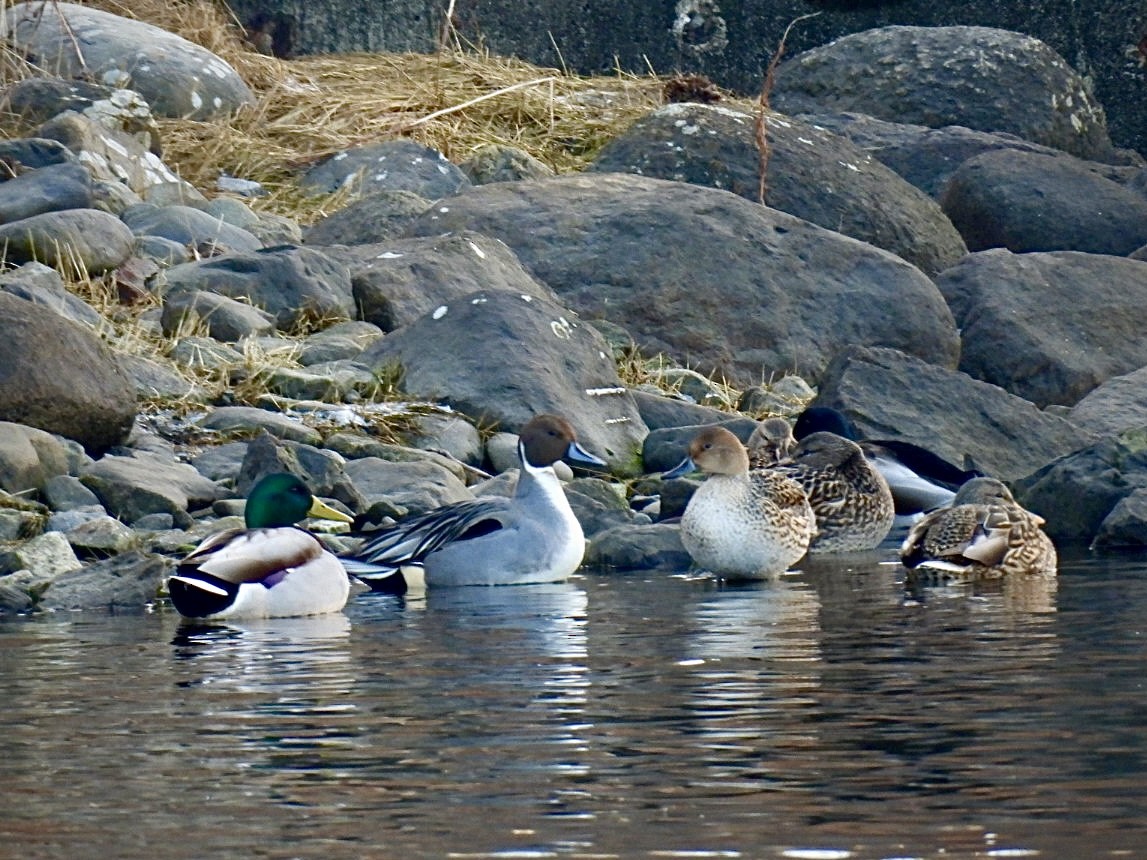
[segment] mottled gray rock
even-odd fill
[[[78,266],[83,273],[99,275],[120,265],[131,255],[134,239],[129,229],[116,216],[94,209],[67,209],[48,212],[0,225],[0,246],[4,246],[6,258],[11,262],[22,263],[37,261],[65,271],[76,271]]]
[[[599,533],[589,542],[583,563],[584,567],[629,570],[667,569],[679,571],[688,569],[693,562],[681,542],[679,524],[658,524],[618,526]]]
[[[1092,543],[1094,548],[1128,547],[1141,548],[1147,545],[1147,487],[1140,487],[1120,499],[1108,515],[1104,518]]]
[[[316,430],[280,413],[252,407],[218,407],[198,422],[203,428],[218,431],[225,434],[251,434],[263,431],[282,439],[313,445],[321,442],[321,436]]]
[[[130,524],[150,513],[170,513],[181,526],[189,525],[188,511],[205,508],[222,495],[216,483],[202,476],[191,466],[149,452],[134,452],[129,455],[107,455],[90,466],[80,477],[84,484],[95,493],[110,514]]]
[[[248,442],[238,441],[213,446],[205,448],[191,459],[192,464],[202,475],[215,482],[233,481],[239,472],[246,454],[248,446]]]
[[[935,198],[939,196],[951,175],[967,160],[987,152],[1008,150],[1049,155],[1064,155],[1062,151],[1028,141],[1010,133],[978,131],[961,126],[947,126],[935,128],[908,123],[892,122],[862,114],[846,112],[801,115],[799,119],[818,125],[847,138],[918,188]],[[1085,165],[1099,175],[1117,181],[1124,181],[1140,169],[1084,160]]]
[[[474,498],[461,480],[449,470],[426,460],[414,462],[395,462],[374,457],[366,457],[346,462],[346,473],[358,491],[364,496],[371,508],[381,501],[390,507],[414,514],[419,513],[447,504]]]
[[[11,493],[22,493],[41,490],[54,476],[66,475],[69,468],[68,454],[57,437],[40,429],[0,420],[0,488]]]
[[[604,531],[620,526],[649,525],[650,518],[631,509],[622,494],[617,491],[618,485],[596,478],[576,478],[564,486],[566,496],[586,538],[591,541],[594,536]]]
[[[962,349],[959,368],[974,377],[1002,387],[1041,406],[1052,404],[1072,405],[1106,379],[1147,366],[1147,345],[1138,320],[1147,298],[1147,263],[1112,256],[1069,252],[1015,254],[999,249],[971,254],[935,279],[962,330]]]
[[[1039,410],[1035,405],[996,386],[973,379],[965,374],[932,366],[894,350],[853,348],[842,353],[825,376],[813,405],[837,408],[846,414],[863,438],[897,440],[920,445],[962,469],[974,465],[985,473],[1007,482],[1025,476],[1051,461],[1090,444],[1095,437],[1066,419]]]
[[[1103,523],[1121,501],[1137,490],[1147,488],[1147,433],[1138,428],[1116,437],[1109,436],[1085,448],[1050,463],[1014,484],[1013,489],[1021,504],[1045,518],[1044,530],[1057,542],[1090,542],[1099,535]]]
[[[631,389],[630,393],[636,403],[645,425],[651,430],[667,427],[674,427],[718,423],[729,419],[728,412],[708,406],[704,406],[682,399],[639,389]]]
[[[433,202],[411,191],[401,190],[382,190],[365,194],[351,202],[345,207],[318,221],[304,232],[306,244],[322,246],[341,244],[346,245],[369,244],[383,242],[400,236],[410,222],[429,208]]]
[[[1111,377],[1096,387],[1072,407],[1069,416],[1073,422],[1099,435],[1115,435],[1137,428],[1147,428],[1147,366],[1125,374]]]
[[[333,322],[355,318],[355,306],[350,274],[343,264],[314,249],[302,247],[283,246],[252,253],[233,253],[172,267],[167,273],[165,292],[201,290],[243,300],[272,314],[280,329],[287,331],[323,322],[328,325]]]
[[[1124,257],[1147,242],[1147,198],[1093,171],[1088,163],[1062,153],[1054,155],[1005,149],[987,152],[969,159],[953,172],[939,202],[972,251],[1003,246],[1015,252],[1071,250]]]
[[[513,252],[503,242],[468,231],[419,238],[397,239],[377,244],[325,249],[327,253],[345,263],[350,270],[355,300],[362,318],[388,332],[410,323],[441,306],[477,290],[506,290],[556,301],[554,293],[525,270]]]
[[[0,290],[44,307],[73,322],[89,326],[97,331],[106,325],[102,316],[93,308],[65,288],[63,279],[56,270],[38,262],[30,262],[0,275]]]
[[[147,555],[139,552],[128,552],[63,575],[55,579],[43,594],[37,608],[48,611],[77,610],[141,611],[156,600],[159,590],[169,571],[170,562],[158,556]]]
[[[66,572],[80,568],[82,564],[76,556],[66,538],[58,532],[47,532],[29,540],[0,552],[0,574],[9,574],[23,570],[29,571],[39,586]]]
[[[425,450],[444,452],[457,461],[476,467],[481,465],[483,454],[483,444],[478,430],[472,422],[459,415],[451,414],[432,413],[417,415],[412,418],[412,430],[405,436],[411,446]]]
[[[306,338],[302,344],[298,359],[300,364],[307,366],[357,357],[363,350],[381,337],[383,333],[379,327],[366,321],[353,320],[335,324]]]
[[[644,354],[663,353],[707,375],[723,376],[736,385],[752,385],[773,373],[797,373],[814,384],[837,350],[849,344],[893,346],[937,364],[955,366],[959,348],[955,322],[935,285],[919,270],[894,255],[726,192],[688,184],[621,174],[595,174],[480,186],[456,197],[418,219],[410,231],[422,236],[471,228],[506,241],[526,267],[588,321],[601,318],[625,325]]]
[[[120,554],[139,547],[140,539],[134,530],[113,517],[105,515],[99,515],[67,529],[60,529],[80,558],[104,557]]]
[[[40,65],[66,77],[92,77],[119,87],[126,80],[146,98],[157,115],[202,120],[224,115],[255,101],[253,93],[231,66],[208,50],[154,26],[86,6],[67,3],[40,4],[26,1],[5,10],[10,34],[18,46],[38,56]]]
[[[476,185],[498,182],[545,178],[556,174],[553,169],[528,153],[516,147],[499,144],[487,144],[476,149],[459,167],[471,182]]]
[[[466,466],[457,460],[438,452],[385,442],[375,437],[354,433],[336,433],[325,439],[325,449],[335,452],[350,460],[373,458],[396,463],[429,463],[448,471],[465,485],[468,476]]]
[[[852,34],[792,57],[778,69],[771,105],[784,112],[854,111],[887,120],[937,127],[959,125],[978,130],[1010,132],[1025,139],[1096,160],[1107,160],[1114,156],[1102,107],[1093,99],[1083,78],[1043,41],[1019,33],[987,27],[918,27],[892,26]]]
[[[948,267],[967,252],[961,238],[935,201],[848,140],[794,118],[769,113],[766,124],[769,143],[765,202],[771,207],[895,253],[930,275]],[[589,169],[606,172],[629,172],[728,190],[760,203],[760,154],[755,131],[756,116],[720,105],[676,103],[659,108],[607,143]]]
[[[18,170],[26,170],[67,163],[80,164],[79,157],[58,141],[35,137],[0,141],[0,159]]]
[[[86,329],[32,303],[0,292],[0,367],[8,370],[0,375],[0,420],[29,425],[75,440],[95,454],[126,439],[136,413],[135,391],[129,379],[123,374],[110,351]]]
[[[367,509],[367,502],[346,474],[344,459],[338,453],[317,448],[309,444],[275,437],[264,431],[249,443],[235,483],[236,491],[244,496],[265,475],[277,472],[287,472],[300,477],[317,497],[338,501],[353,514]]]
[[[268,334],[274,331],[276,326],[275,319],[271,314],[240,301],[206,291],[178,291],[169,293],[164,297],[161,324],[165,336],[171,337],[181,332],[190,332],[202,325],[211,337],[220,341],[233,343],[246,337]]]
[[[24,172],[0,184],[0,223],[15,221],[45,212],[63,209],[84,209],[93,207],[94,199],[90,174],[81,164],[66,162],[46,166]]]
[[[80,481],[78,477],[62,473],[54,476],[45,481],[42,488],[42,494],[46,503],[50,506],[53,511],[62,512],[83,509],[92,510],[100,504],[97,496]]]
[[[621,384],[609,349],[600,335],[567,310],[547,300],[505,291],[486,291],[458,299],[378,341],[362,355],[361,362],[380,373],[397,365],[403,369],[401,386],[407,393],[449,405],[474,420],[502,424],[502,429],[516,431],[536,414],[550,412],[565,416],[575,425],[581,444],[607,461],[617,474],[632,474],[637,466],[636,452],[646,431],[631,397]]]
[[[154,398],[173,399],[191,398],[197,391],[196,385],[167,366],[146,357],[123,354],[118,357],[120,366],[133,385],[138,397],[142,399]]]
[[[159,236],[189,246],[214,246],[227,252],[255,251],[262,247],[262,243],[249,231],[225,222],[217,217],[193,207],[179,204],[163,206],[158,206],[151,203],[143,203],[128,209],[122,215],[122,220],[137,235]]]
[[[399,138],[379,143],[345,150],[311,168],[300,180],[300,186],[317,193],[330,193],[346,187],[354,188],[356,196],[384,190],[406,190],[430,200],[455,194],[471,184],[465,175],[441,153],[407,138]]]
[[[341,360],[312,365],[302,369],[286,367],[274,368],[268,372],[266,382],[268,391],[296,400],[311,400],[336,403],[358,399],[362,396],[368,396],[377,389],[378,382],[374,373],[352,360]]]
[[[29,539],[43,533],[46,529],[46,521],[50,522],[51,517],[46,515],[41,511],[3,507],[0,507],[0,542],[13,542]]]

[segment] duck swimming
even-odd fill
[[[985,579],[1021,575],[1052,575],[1056,572],[1057,556],[1054,545],[1042,528],[1044,519],[1019,505],[1005,485],[994,479],[980,477],[967,482],[959,489],[951,506],[931,512],[912,528],[900,549],[901,562],[915,574],[947,580]]]
[[[486,497],[450,504],[407,518],[369,538],[362,546],[342,558],[348,570],[375,590],[403,593],[411,584],[424,578],[426,587],[544,583],[565,580],[579,567],[585,552],[584,533],[569,504],[552,464],[561,459],[592,466],[606,466],[605,462],[578,445],[573,425],[557,415],[543,414],[532,418],[520,431],[518,446],[520,471],[514,497]]]
[[[208,537],[181,561],[166,585],[175,608],[187,618],[208,619],[289,617],[337,612],[346,605],[351,584],[343,565],[313,535],[294,525],[308,516],[350,523],[352,519],[315,498],[300,478],[282,472],[265,476],[249,493],[244,514],[246,528],[226,530]]]
[[[855,442],[830,432],[821,431],[810,434],[800,441],[789,458],[775,466],[774,470],[793,479],[802,487],[816,516],[817,533],[810,544],[808,552],[841,552],[873,549],[888,535],[895,517],[894,504],[888,483]]]
[[[709,475],[691,496],[681,520],[681,541],[698,566],[726,578],[759,579],[779,575],[804,556],[816,528],[813,511],[799,484],[774,470],[751,470],[748,452],[733,433],[719,425],[702,429],[691,442],[688,455],[679,465],[661,477],[673,478],[697,469]]]

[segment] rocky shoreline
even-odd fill
[[[299,187],[319,194],[354,187],[344,207],[309,227],[259,208],[251,185],[223,176],[217,189],[196,189],[164,162],[155,116],[187,116],[189,97],[203,115],[226,116],[256,96],[219,56],[144,23],[100,29],[100,55],[127,56],[134,41],[164,46],[162,61],[124,87],[27,76],[4,90],[12,128],[36,128],[0,143],[10,178],[0,184],[0,234],[6,250],[0,293],[0,612],[141,607],[155,602],[173,559],[241,514],[243,494],[261,474],[286,469],[364,524],[483,494],[513,492],[514,432],[539,411],[568,415],[584,445],[609,463],[607,473],[570,477],[566,492],[588,538],[586,564],[618,569],[688,566],[675,523],[685,493],[655,476],[678,461],[697,425],[724,422],[744,441],[762,416],[793,416],[810,403],[842,409],[866,436],[909,441],[1006,481],[1057,542],[1085,542],[1099,549],[1147,544],[1147,344],[1136,331],[1147,290],[1147,169],[1139,155],[1110,146],[1101,108],[1064,60],[1030,37],[976,27],[860,34],[782,65],[767,117],[767,204],[761,206],[755,111],[738,104],[666,103],[605,145],[587,171],[561,175],[507,144],[457,164],[411,139],[358,146],[300,172]],[[918,93],[952,94],[939,127],[891,121],[888,81],[849,79],[849,92],[824,93],[820,81],[886,51],[890,40],[934,56],[976,54],[1001,64],[994,80],[926,63],[897,70],[907,118],[919,123]],[[5,10],[16,42],[41,56],[66,55],[71,35],[20,24],[31,3]],[[76,33],[105,24],[108,12],[56,3]],[[333,532],[322,538],[337,550],[355,539]],[[211,87],[194,69],[213,68]]]

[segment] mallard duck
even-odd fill
[[[300,479],[284,472],[266,476],[250,490],[244,513],[245,529],[229,529],[210,536],[180,562],[176,571],[168,580],[168,590],[175,608],[186,617],[204,619],[288,617],[336,612],[344,607],[349,596],[350,580],[341,562],[312,535],[294,525],[308,516],[350,523],[353,519],[316,499]]]
[[[967,482],[959,489],[951,506],[931,512],[912,528],[900,549],[902,563],[916,574],[945,579],[982,579],[1018,575],[1051,575],[1056,572],[1057,558],[1055,547],[1042,528],[1044,519],[1022,508],[1004,484],[994,479],[980,477]]]
[[[903,517],[911,517],[925,511],[951,504],[956,489],[970,479],[980,474],[974,470],[962,469],[948,462],[933,452],[914,444],[897,440],[870,440],[862,439],[849,419],[838,410],[826,407],[808,407],[797,417],[793,431],[798,440],[814,432],[827,431],[857,442],[873,464],[885,478],[893,495],[896,514]]]
[[[807,498],[798,483],[773,470],[750,470],[749,453],[733,433],[719,425],[702,429],[691,441],[688,455],[677,467],[664,474],[662,478],[673,478],[697,469],[709,475],[689,500],[681,520],[681,541],[697,566],[728,578],[763,579],[782,573],[803,556],[815,531],[815,516]]]
[[[746,444],[752,469],[768,468],[787,458],[797,443],[792,427],[785,419],[778,417],[771,417],[760,422],[753,431]]]
[[[893,499],[886,480],[869,461],[856,443],[838,435],[824,431],[811,434],[800,441],[789,458],[772,468],[796,481],[803,489],[816,516],[817,533],[809,547],[809,552],[841,552],[873,549],[889,534],[895,516]]]
[[[414,581],[424,580],[426,587],[544,583],[565,580],[579,567],[586,549],[583,531],[571,508],[552,465],[562,458],[590,466],[606,466],[604,461],[579,446],[573,426],[559,415],[541,414],[530,420],[519,433],[518,452],[520,470],[514,497],[485,497],[446,505],[403,520],[381,531],[342,559],[348,571],[378,591],[404,593]]]

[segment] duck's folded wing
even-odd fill
[[[403,520],[379,532],[358,548],[341,557],[348,572],[365,579],[374,576],[393,574],[405,565],[418,564],[430,553],[446,545],[479,537],[505,528],[508,500],[500,498],[483,498],[447,505]]]
[[[322,547],[312,536],[300,529],[288,528],[229,530],[209,537],[180,562],[177,575],[187,578],[202,574],[230,583],[260,582],[300,567],[322,554]]]

